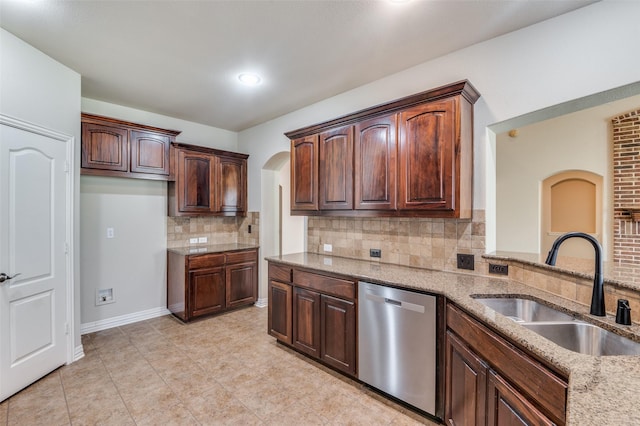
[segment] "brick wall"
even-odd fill
[[[640,209],[640,109],[620,115],[612,119],[613,135],[614,195],[614,261],[618,264],[640,264],[640,221],[635,221],[625,209],[632,208]]]

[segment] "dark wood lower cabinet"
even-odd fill
[[[225,270],[226,282],[226,306],[230,308],[255,302],[257,296],[255,286],[257,279],[257,262],[253,261],[254,262],[244,263],[236,265],[227,266]]]
[[[226,252],[197,253],[192,255],[188,249],[169,249],[167,253],[167,307],[174,315],[184,321],[188,321],[200,317],[221,312],[241,306],[252,305],[257,299],[258,274],[257,269],[257,248],[248,249]]]
[[[447,424],[459,426],[474,426],[484,424],[486,413],[487,373],[488,367],[478,356],[461,343],[459,339],[451,332],[447,332],[446,341],[446,400],[445,415]]]
[[[284,343],[326,364],[355,378],[357,372],[356,361],[356,288],[354,280],[317,274],[313,272],[269,264],[269,279],[268,304],[269,308],[268,333]]]
[[[316,292],[294,287],[293,304],[293,346],[299,350],[315,357],[319,357],[320,353],[320,294]]]
[[[501,377],[491,370],[489,376],[487,397],[488,401],[487,418],[487,425],[494,426],[511,425],[515,426],[522,425],[543,425],[552,426],[556,424],[537,409],[520,393]]]
[[[355,320],[356,316],[355,307],[355,303],[325,295],[321,295],[321,310],[320,314],[321,330],[320,334],[321,348],[320,358],[329,365],[349,373],[355,375]]]
[[[567,383],[533,357],[515,347],[510,343],[453,305],[447,304],[447,321],[445,383],[445,420],[448,425],[465,426],[475,426],[564,425],[566,416]]]
[[[275,337],[279,340],[290,345],[292,344],[292,309],[293,287],[289,284],[283,283],[270,279],[268,290],[268,330],[269,334]]]
[[[219,267],[217,268],[198,270],[190,273],[189,282],[190,280],[190,301],[192,308],[191,317],[197,317],[221,311],[225,308],[225,291],[224,268]]]

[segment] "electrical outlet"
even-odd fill
[[[458,253],[457,256],[457,268],[460,269],[470,270],[474,270],[474,255],[470,254],[462,254]]]
[[[106,230],[106,238],[108,239],[112,239],[115,237],[114,228],[112,227],[108,227]]]
[[[190,244],[197,244],[198,242],[198,238],[190,238],[189,241]]]
[[[198,243],[207,243],[208,239],[207,237],[199,237],[198,239]]]
[[[330,244],[324,244],[323,248],[324,252],[332,252],[332,245]]]
[[[503,265],[491,264],[490,262],[489,267],[489,273],[503,275],[508,275],[508,265]]]
[[[381,249],[370,249],[370,257],[375,258],[381,258]]]

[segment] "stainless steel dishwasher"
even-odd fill
[[[358,352],[358,379],[390,395],[416,407],[435,416],[436,394],[436,297],[429,295],[387,287],[365,282],[359,282],[358,293]]]

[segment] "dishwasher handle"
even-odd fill
[[[421,305],[416,304],[404,301],[395,300],[370,293],[366,293],[365,298],[373,302],[382,303],[387,305],[394,306],[403,309],[414,311],[420,313],[425,313],[425,307]]]

